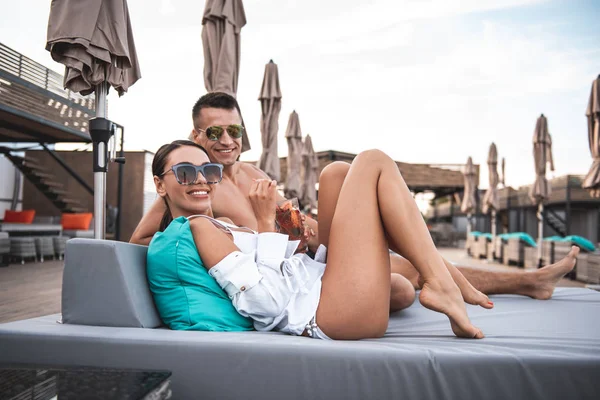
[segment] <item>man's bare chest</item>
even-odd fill
[[[257,229],[257,224],[253,209],[248,196],[249,192],[249,187],[245,189],[244,185],[237,186],[230,183],[219,184],[215,191],[212,203],[213,214],[217,217],[223,217],[231,219],[237,226],[245,226],[253,229]]]

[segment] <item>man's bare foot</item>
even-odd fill
[[[424,281],[419,297],[419,299],[422,305],[431,310],[445,314],[450,319],[451,327],[456,336],[467,338],[475,338],[479,339],[484,337],[483,333],[471,323],[467,315],[466,308],[459,289],[453,282],[444,283],[439,281]]]
[[[560,280],[563,277],[573,269],[575,265],[577,257],[580,251],[579,247],[573,246],[567,256],[561,260],[551,265],[546,266],[540,269],[528,273],[528,280],[525,286],[525,292],[524,294],[535,299],[546,300],[551,298],[556,285]]]

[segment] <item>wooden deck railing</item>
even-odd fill
[[[78,93],[63,89],[63,76],[0,43],[0,107],[12,114],[17,116],[35,120],[50,126],[60,127],[88,136],[88,120],[95,116],[95,99],[94,95],[82,96]]]
[[[2,43],[0,43],[0,69],[7,72],[32,84],[73,102],[86,108],[92,112],[95,108],[94,102],[95,100],[94,95],[82,96],[79,94],[63,88],[63,76],[51,70],[10,48]]]

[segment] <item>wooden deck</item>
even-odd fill
[[[61,309],[61,298],[62,276],[64,265],[63,261],[47,261],[43,263],[12,264],[8,267],[0,268],[0,323],[26,319],[46,315],[60,313]],[[490,263],[468,257],[463,249],[448,248],[439,250],[445,258],[460,265],[478,267],[493,270],[515,270],[515,267],[508,267],[502,264]],[[584,283],[563,279],[558,286],[584,287]]]
[[[60,312],[61,303],[62,274],[64,266],[64,261],[46,261],[42,263],[11,264],[7,267],[0,268],[0,323],[31,318]]]

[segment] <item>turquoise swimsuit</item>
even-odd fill
[[[188,221],[185,217],[179,217],[171,222],[165,231],[156,233],[149,246],[147,257],[147,276],[157,309],[164,323],[172,329],[177,330],[226,331],[242,331],[253,330],[252,320],[241,316],[233,306],[231,300],[212,277],[208,273],[200,259]]]

